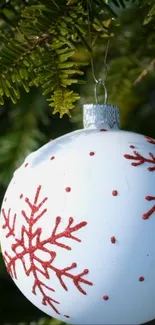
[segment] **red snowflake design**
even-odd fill
[[[153,144],[155,145],[155,139],[152,138],[148,136],[145,136],[145,140],[146,139],[148,143]]]
[[[11,209],[9,209],[7,215],[6,214],[4,209],[2,209],[2,214],[4,218],[5,222],[3,226],[2,225],[2,229],[8,229],[8,233],[6,234],[6,238],[10,237],[11,235],[15,236],[14,230],[15,228],[16,214],[14,214],[12,227],[10,224],[10,215]]]
[[[134,149],[133,153],[134,155],[125,154],[124,156],[125,158],[130,160],[134,160],[136,162],[132,162],[131,165],[137,167],[135,166],[139,166],[145,163],[146,162],[154,165],[152,166],[147,168],[149,172],[150,171],[155,171],[155,156],[151,153],[149,153],[150,158],[146,158],[141,155],[136,151]]]
[[[132,162],[131,165],[137,167],[135,166],[139,166],[145,163],[146,162],[153,165],[153,166],[147,168],[148,171],[150,172],[155,171],[155,156],[150,152],[149,154],[150,158],[146,158],[141,155],[136,151],[133,151],[133,153],[134,155],[125,154],[124,156],[125,158],[130,160],[134,160],[136,162]],[[149,218],[155,211],[155,205],[153,205],[153,206],[147,213],[143,214],[142,218],[145,220],[149,219]],[[155,145],[155,139],[153,139],[147,136],[145,136],[145,140],[146,139],[148,143]],[[147,196],[144,198],[148,201],[152,201],[155,200],[155,196]],[[130,148],[134,148],[134,146],[130,146]]]
[[[68,224],[64,230],[60,232],[58,228],[61,223],[61,217],[57,216],[55,220],[55,225],[51,232],[51,235],[45,239],[41,239],[42,229],[38,228],[34,231],[34,227],[38,221],[44,216],[47,211],[43,206],[48,199],[46,196],[41,202],[39,198],[41,190],[41,186],[38,186],[35,195],[33,204],[28,197],[24,199],[30,210],[30,214],[29,217],[23,209],[21,213],[26,222],[27,226],[28,227],[22,226],[20,235],[20,239],[15,237],[16,213],[13,217],[13,221],[11,223],[11,209],[9,209],[7,214],[4,208],[2,210],[2,214],[5,222],[2,227],[8,231],[6,235],[7,238],[13,235],[14,239],[14,242],[11,247],[14,256],[10,256],[6,250],[3,255],[8,271],[12,278],[18,279],[16,268],[16,264],[17,260],[21,260],[26,276],[33,275],[34,281],[32,289],[32,293],[35,295],[38,288],[42,296],[42,304],[51,306],[54,311],[58,314],[60,314],[55,305],[60,303],[52,298],[51,298],[50,294],[46,294],[48,288],[49,291],[55,292],[54,288],[47,286],[44,282],[39,279],[39,274],[44,276],[46,279],[50,279],[49,270],[52,270],[55,274],[64,290],[69,291],[63,279],[66,277],[71,279],[76,287],[82,294],[86,295],[86,291],[81,286],[81,284],[90,285],[94,284],[82,277],[89,273],[89,269],[85,269],[80,273],[76,275],[70,272],[78,266],[75,262],[65,268],[59,269],[52,264],[56,258],[56,252],[51,248],[47,248],[47,244],[54,245],[66,250],[71,250],[71,246],[61,243],[60,239],[64,237],[78,242],[82,242],[79,238],[73,235],[73,233],[86,226],[87,222],[83,221],[73,226],[74,220],[71,216],[68,221]],[[49,254],[49,261],[44,261],[36,255],[37,250],[44,252]],[[25,256],[29,254],[30,263],[30,267],[28,268],[25,261]],[[26,245],[24,238],[28,238],[28,245]],[[22,194],[21,199],[25,198]],[[40,269],[38,265],[38,264],[40,264]]]
[[[144,214],[142,218],[145,220],[149,218],[155,211],[155,204],[148,212]],[[144,198],[148,201],[151,201],[155,200],[155,196],[146,196],[146,198]]]

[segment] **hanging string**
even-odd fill
[[[96,103],[97,105],[98,103],[98,89],[100,85],[102,85],[104,89],[104,104],[108,103],[107,102],[107,98],[108,96],[106,87],[105,83],[107,79],[108,73],[107,61],[107,57],[109,49],[110,42],[110,38],[109,38],[107,43],[105,55],[103,65],[104,75],[102,79],[97,79],[95,75],[94,63],[93,56],[93,45],[91,31],[90,16],[91,6],[88,0],[87,0],[87,4],[88,22],[88,29],[89,41],[89,45],[91,49],[91,65],[92,75],[95,82],[94,92]]]
[[[60,10],[60,8],[58,4],[53,0],[52,0],[53,4],[57,7],[58,10]]]

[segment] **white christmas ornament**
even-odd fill
[[[117,107],[110,105],[84,105],[84,129],[73,132],[54,140],[28,156],[23,164],[15,173],[6,192],[1,209],[1,244],[3,256],[8,272],[19,289],[33,304],[50,316],[72,324],[142,324],[155,318],[155,169],[155,140],[139,134],[119,130],[119,113]]]

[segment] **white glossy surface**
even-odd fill
[[[155,145],[148,142],[144,136],[129,132],[119,131],[102,132],[98,130],[79,130],[50,142],[39,150],[31,154],[15,173],[6,193],[2,206],[1,218],[1,241],[2,251],[8,263],[11,258],[10,270],[14,271],[13,266],[15,266],[17,279],[13,278],[15,283],[26,297],[35,305],[50,316],[54,317],[73,324],[142,324],[155,318],[155,211],[146,221],[141,217],[154,206],[155,202],[146,200],[146,196],[155,196],[155,171],[148,171],[147,167],[155,167],[155,160],[149,156],[150,151],[155,156]],[[88,223],[71,234],[81,240],[81,243],[71,238],[67,232],[65,237],[51,237],[57,215],[62,218],[55,234],[63,232],[68,225],[69,217],[75,219],[71,227],[83,222]],[[137,161],[125,159],[124,154],[133,155],[134,150],[144,157],[152,159],[152,163],[146,162],[136,167],[130,164]],[[73,281],[72,276],[83,272],[86,268],[90,272],[81,278],[91,281],[94,285],[79,283],[86,295],[79,291]],[[71,267],[72,263],[77,263],[76,267],[70,270],[71,277],[63,276],[62,278],[68,290],[63,289],[55,270]],[[31,215],[31,206],[27,201],[26,197],[33,203],[37,188],[41,185],[36,207],[46,196],[46,200],[34,215]],[[42,305],[42,299],[46,296],[59,302],[59,304],[53,302],[53,306],[59,311],[60,315],[56,313],[46,300],[47,305]],[[7,233],[13,228],[13,217],[16,212],[15,232],[6,238]],[[41,281],[34,294],[32,290],[36,276]],[[29,223],[30,217],[33,221],[45,208],[44,214],[33,225]],[[4,216],[7,216],[10,208],[9,225],[2,227],[5,223]],[[70,246],[70,250],[56,245],[56,242]],[[42,265],[35,260],[35,256],[47,264]],[[111,237],[115,236],[116,242],[111,244]],[[49,254],[47,250],[56,253],[55,257]],[[48,290],[44,285],[53,288],[55,292]],[[26,212],[27,222],[24,218],[22,210]],[[38,248],[30,249],[31,243],[34,248],[38,242]],[[106,294],[110,298],[107,300],[102,299]],[[114,190],[118,192],[116,196],[111,195]],[[72,191],[66,192],[66,187],[70,187]],[[32,242],[29,235],[30,231],[33,236]],[[35,265],[34,270],[30,269],[31,264]],[[144,281],[139,281],[139,277],[144,277]],[[46,253],[42,251],[42,247],[46,248]],[[18,259],[16,253],[22,253]],[[96,153],[91,156],[89,152]],[[70,318],[63,317],[68,314]],[[16,250],[14,244],[18,244]],[[56,158],[51,160],[52,155]]]

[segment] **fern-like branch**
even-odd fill
[[[26,7],[22,14],[22,19],[19,25],[19,36],[21,36],[20,41],[16,39],[13,39],[7,43],[3,44],[0,54],[0,69],[1,73],[0,78],[0,103],[4,104],[4,95],[11,98],[11,99],[15,104],[20,96],[19,87],[21,83],[27,92],[29,91],[30,87],[34,85],[37,86],[41,85],[44,91],[44,95],[50,94],[50,98],[58,88],[62,90],[56,94],[63,93],[63,89],[79,81],[77,75],[82,75],[83,73],[79,68],[79,64],[73,61],[72,58],[77,47],[74,45],[78,43],[79,33],[84,34],[85,32],[83,28],[85,13],[79,3],[78,7],[67,7],[63,5],[59,8],[49,1],[45,1],[45,5],[39,4]],[[62,102],[63,109],[61,111],[61,115],[69,112],[69,109],[73,106],[72,104],[78,96],[73,94],[72,91],[68,91],[68,97],[70,95],[70,99],[68,98],[68,101]],[[55,105],[55,111],[59,111],[58,107]],[[57,100],[53,99],[56,104]],[[74,33],[74,41],[72,36]],[[66,110],[64,108],[67,103]],[[72,77],[76,75],[76,78]]]
[[[101,0],[61,0],[57,1],[51,0],[34,0],[30,3],[24,2],[20,8],[22,8],[21,17],[14,36],[10,41],[5,34],[3,40],[3,44],[0,51],[0,104],[4,104],[4,97],[7,96],[16,104],[20,96],[20,85],[28,92],[32,86],[41,86],[43,90],[43,94],[49,97],[50,104],[54,109],[54,113],[58,111],[62,117],[64,113],[70,115],[69,111],[74,107],[74,103],[79,97],[72,89],[73,83],[83,82],[80,77],[83,73],[82,66],[82,62],[77,62],[75,58],[78,51],[78,44],[83,44],[88,51],[92,50],[89,43],[90,35],[88,35],[88,23],[90,23],[90,29],[93,36],[106,37],[110,35],[114,35],[114,27],[116,27],[115,19],[119,11],[129,6],[128,0],[111,0],[107,1]],[[132,0],[131,7],[136,5],[139,0]],[[12,11],[16,10],[11,5]],[[151,16],[154,12],[155,11],[151,11]],[[88,10],[90,11],[88,16]]]

